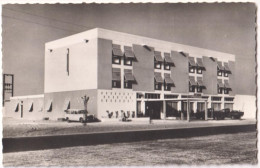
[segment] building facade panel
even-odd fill
[[[134,61],[132,65],[133,67],[133,74],[136,80],[136,84],[133,84],[133,90],[136,91],[154,91],[154,49],[150,47],[150,50],[140,45],[133,44],[133,50],[137,61]]]
[[[31,97],[15,97],[11,99],[11,101],[6,103],[5,110],[6,111],[5,116],[15,118],[23,118],[33,120],[38,120],[42,119],[44,115],[43,110],[43,104],[44,100],[43,96],[41,97],[29,98]]]
[[[117,90],[98,90],[98,97],[97,101],[98,105],[98,115],[97,117],[102,120],[105,119],[120,119],[123,117],[123,113],[126,112],[126,116],[128,112],[130,114],[130,118],[135,118],[136,116],[136,94],[135,92],[126,90],[119,89]]]
[[[46,49],[45,62],[45,93],[54,92],[75,90],[90,89],[97,89],[97,39],[93,39],[87,42],[87,43],[83,40],[79,43],[61,47],[59,48],[53,48],[50,46]]]
[[[98,38],[98,77],[98,89],[111,89],[112,87],[112,40],[110,40]]]
[[[84,90],[72,91],[62,92],[46,93],[44,96],[44,116],[47,117],[52,120],[57,120],[57,118],[61,118],[65,117],[65,103],[69,101],[70,103],[70,109],[84,109],[84,105],[82,97],[86,95],[89,99],[88,104],[88,110],[89,114],[93,114],[93,115],[97,116],[97,91],[98,90],[95,89],[91,90]],[[52,107],[53,108],[49,109],[50,105],[51,102]]]
[[[205,87],[205,89],[203,89],[203,93],[206,94],[210,94],[215,95],[213,94],[218,94],[217,85],[217,62],[209,57],[203,56],[203,61],[205,69],[205,71],[203,71],[203,80]]]
[[[175,66],[171,68],[171,78],[172,78],[175,85],[176,86],[171,88],[171,92],[176,93],[188,93],[189,91],[189,86],[188,88],[189,80],[188,67],[189,65],[188,60],[188,56],[186,55],[184,55],[179,52],[175,51],[171,51],[171,57],[175,65]]]

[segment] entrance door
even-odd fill
[[[161,101],[150,101],[152,102],[147,102],[145,103],[146,109],[145,116],[150,117],[152,119],[161,119],[161,115],[160,115],[162,111],[163,102]]]

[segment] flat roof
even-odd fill
[[[90,30],[86,31],[73,35],[53,41],[49,42],[45,44],[46,48],[46,50],[51,49],[53,49],[63,47],[82,42],[85,42],[86,39],[89,40],[93,39],[98,38],[108,39],[113,41],[113,43],[121,44],[126,45],[138,44],[141,45],[146,45],[156,48],[154,49],[160,51],[164,52],[168,52],[173,51],[171,50],[182,52],[180,51],[186,52],[190,54],[190,56],[199,57],[205,56],[209,57],[213,57],[222,60],[226,61],[230,60],[231,61],[235,61],[235,55],[227,53],[197,47],[166,41],[142,36],[125,33],[116,31],[109,30],[101,28],[95,28]]]

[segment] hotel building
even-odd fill
[[[47,117],[54,120],[64,117],[65,113],[64,110],[70,109],[84,109],[82,98],[85,95],[89,97],[88,108],[89,113],[94,115],[101,120],[109,119],[108,114],[114,113],[111,118],[120,118],[121,112],[129,113],[131,117],[135,118],[148,116],[154,119],[163,119],[172,117],[176,117],[176,112],[180,110],[194,113],[205,110],[205,108],[213,108],[216,110],[227,108],[239,110],[243,110],[246,118],[254,118],[256,110],[255,99],[255,95],[240,95],[235,86],[238,81],[239,76],[235,72],[236,61],[234,55],[191,46],[174,43],[150,38],[118,32],[98,28],[46,43],[45,48],[45,61],[44,94],[40,95],[17,97],[12,97],[10,102],[6,106],[6,116],[9,116],[21,118],[40,119]]]

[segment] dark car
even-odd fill
[[[221,110],[225,113],[225,117],[233,119],[241,119],[241,118],[244,114],[244,112],[236,110],[231,110],[228,108],[226,109]]]
[[[221,120],[225,119],[225,114],[224,112],[220,110],[221,111],[217,111],[212,108],[210,108],[206,111],[208,112],[207,114],[208,118],[213,118],[215,120]],[[195,117],[198,119],[203,119],[204,121],[205,117],[205,111],[203,111],[195,113]]]

